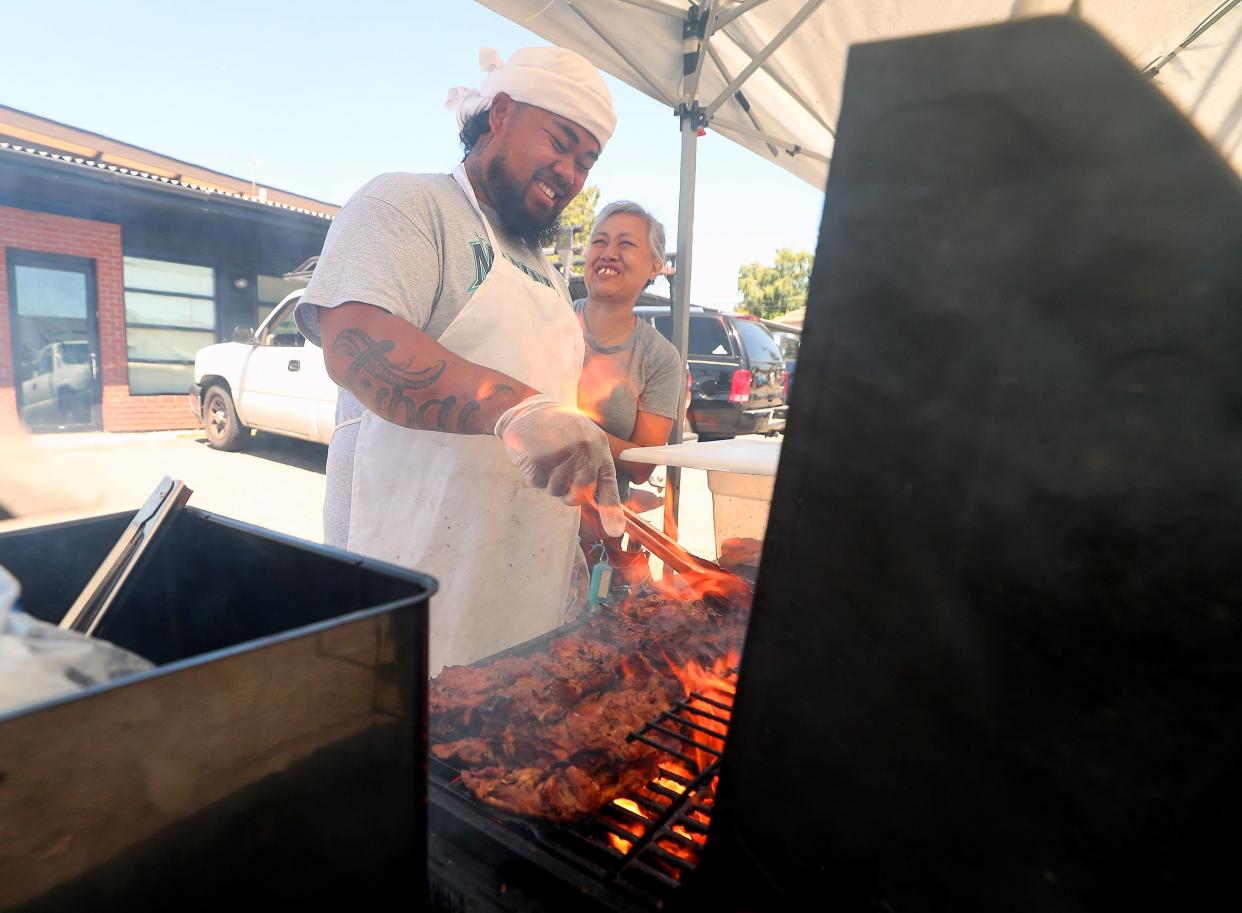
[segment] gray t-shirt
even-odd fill
[[[489,273],[495,256],[482,219],[451,174],[420,175],[393,173],[374,178],[351,197],[334,220],[312,278],[296,309],[295,318],[305,337],[320,345],[319,309],[356,301],[379,306],[439,339]],[[339,427],[330,444],[327,463],[324,519],[325,543],[344,548],[349,524],[354,449],[363,406],[349,391],[342,389],[338,395],[336,420]],[[483,207],[505,257],[534,282],[561,289],[568,302],[568,293],[561,275],[543,271],[538,254],[504,232],[498,214]]]
[[[613,346],[601,346],[592,337],[582,315],[586,299],[579,299],[573,302],[586,341],[582,382],[579,389],[579,405],[598,415],[601,425],[608,433],[625,440],[631,439],[638,411],[676,420],[680,392],[686,385],[685,367],[673,345],[647,321],[638,318],[633,331],[627,339]],[[628,479],[623,479],[623,498]]]
[[[330,308],[354,300],[374,305],[404,319],[437,340],[488,275],[494,256],[484,223],[452,175],[390,173],[375,178],[355,193],[334,219],[314,273],[298,307],[295,319],[306,338],[319,345],[319,308]],[[499,216],[484,207],[505,256],[533,281],[568,292],[560,275],[543,271],[538,254],[504,232]]]

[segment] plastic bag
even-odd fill
[[[18,600],[20,589],[17,581],[0,566],[0,713],[97,684],[111,681],[154,668],[151,662],[105,641],[62,629],[21,612]]]
[[[566,624],[575,620],[580,617],[586,605],[588,598],[588,586],[590,571],[582,552],[575,540],[574,549],[574,560],[566,600],[561,613],[561,625]]]

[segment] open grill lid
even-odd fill
[[[817,895],[820,908],[1007,910],[1188,908],[1221,890],[1233,867],[1220,823],[1237,819],[1242,644],[1242,189],[1227,165],[1139,72],[1087,27],[1067,19],[1042,19],[853,48],[793,399],[718,801],[698,890],[715,895],[716,909],[791,909]]]

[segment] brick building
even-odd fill
[[[193,427],[187,395],[195,350],[230,337],[235,326],[254,326],[295,285],[281,277],[320,250],[336,206],[236,178],[0,105],[0,426],[16,418],[33,431],[80,430],[134,431]]]

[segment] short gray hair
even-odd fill
[[[645,220],[648,226],[648,239],[653,257],[663,265],[665,257],[665,228],[647,209],[635,202],[626,200],[621,200],[609,204],[597,215],[591,228],[590,235],[593,237],[600,224],[613,215],[621,213],[637,216]]]

